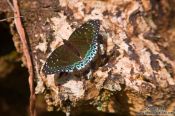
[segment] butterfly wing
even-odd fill
[[[82,58],[82,60],[70,47],[65,44],[55,49],[48,58],[43,68],[43,72],[46,74],[53,74],[57,72],[72,72],[76,69],[79,70],[85,67],[95,56],[97,52],[98,46],[97,37],[98,39],[99,24],[99,20],[91,20],[85,23],[74,31],[71,35],[68,41],[69,44],[78,50],[78,52]]]
[[[78,50],[80,54],[83,59],[77,63],[76,64],[76,69],[79,70],[82,68],[84,68],[95,56],[97,52],[98,48],[98,42],[97,42],[99,30],[100,25],[99,20],[89,20],[89,21],[85,23],[74,31],[70,37],[68,41],[76,48],[78,48]]]
[[[43,72],[46,74],[53,74],[57,72],[72,72],[74,67],[73,67],[70,65],[68,64],[73,64],[80,58],[70,50],[69,49],[67,46],[63,45],[61,45],[61,46],[55,49],[51,54],[46,61],[46,62],[43,68]]]
[[[99,30],[99,20],[91,20],[89,21],[78,28],[72,33],[69,39],[69,41],[73,46],[74,44],[74,47],[78,48],[79,51],[82,56],[84,57],[88,49],[90,49],[91,45],[96,42],[97,42],[96,39],[97,41]]]

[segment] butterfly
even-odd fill
[[[98,20],[89,20],[76,29],[70,36],[68,40],[63,39],[63,42],[64,44],[54,50],[51,54],[47,59],[43,67],[42,71],[46,74],[54,74],[60,72],[71,72],[78,71],[85,68],[95,57],[98,51],[98,45],[99,47],[98,38],[100,25],[100,21]]]

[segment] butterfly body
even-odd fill
[[[78,71],[85,68],[95,57],[98,51],[98,36],[100,24],[99,25],[99,20],[89,20],[89,21],[85,23],[74,31],[69,38],[69,40],[63,40],[64,44],[54,50],[48,58],[45,63],[42,71],[46,74],[53,74],[59,72],[71,72]]]

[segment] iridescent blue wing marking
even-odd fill
[[[46,61],[45,65],[44,63],[43,72],[46,74],[53,74],[59,72],[72,72],[76,70],[80,70],[84,68],[89,63],[90,63],[97,53],[98,49],[98,40],[97,42],[99,30],[100,25],[99,20],[89,20],[89,21],[85,23],[74,31],[69,38],[69,40],[68,41],[64,41],[65,44],[55,49],[51,54]]]
[[[83,57],[83,60],[80,61],[75,64],[76,71],[77,70],[79,70],[85,67],[95,56],[97,52],[98,48],[98,43],[97,38],[98,40],[99,27],[100,25],[99,20],[91,20],[81,26],[80,28],[76,29],[76,31],[70,36],[69,41],[69,42],[77,48],[78,48],[79,51],[81,56]]]

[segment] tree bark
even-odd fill
[[[35,77],[36,86],[35,91],[36,94],[43,94],[49,110],[57,109],[66,112],[79,113],[82,109],[84,110],[93,111],[99,110],[99,111],[123,114],[134,114],[139,112],[149,105],[165,107],[167,111],[172,111],[171,108],[173,108],[175,103],[174,95],[175,89],[175,77],[174,73],[175,69],[175,54],[172,53],[174,49],[172,42],[175,43],[174,36],[173,17],[170,16],[174,13],[173,5],[174,3],[170,1],[144,0],[130,0],[126,1],[120,0],[93,0],[89,1],[83,0],[55,0],[29,1],[21,0],[19,4],[22,16],[24,16],[23,22],[30,45],[32,58],[34,63]],[[99,19],[101,23],[100,30],[100,36],[102,34],[104,54],[97,59],[94,63],[95,68],[88,68],[92,70],[88,75],[92,79],[86,79],[87,75],[66,75],[60,78],[55,75],[47,75],[46,77],[41,74],[42,67],[48,55],[62,42],[62,38],[68,39],[70,35],[77,26],[88,20],[89,19]],[[90,109],[90,105],[95,106]]]

